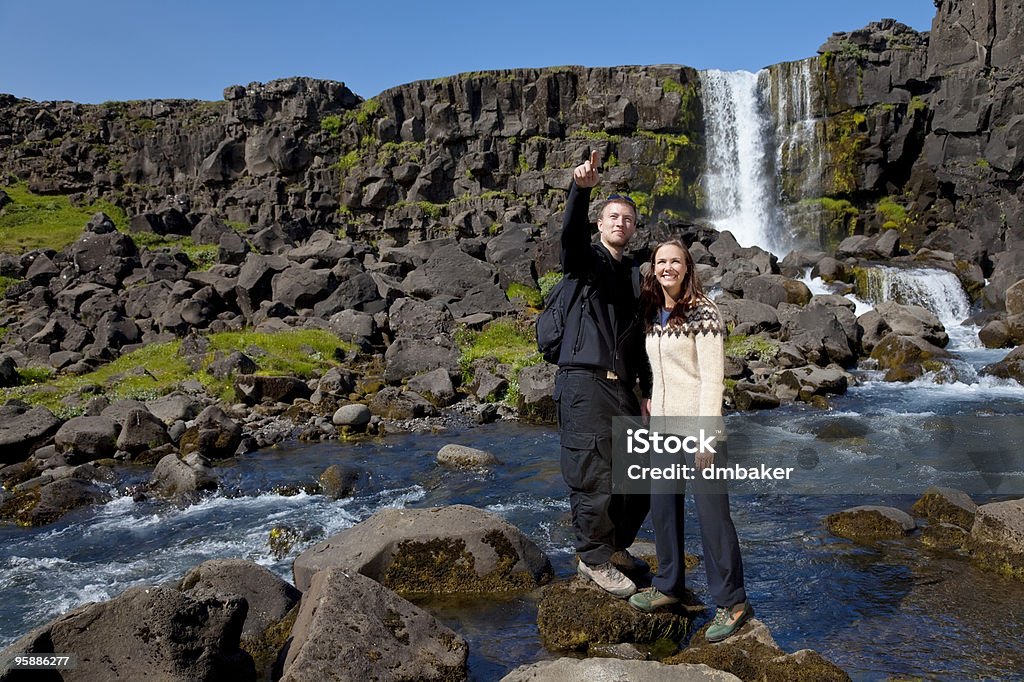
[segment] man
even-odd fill
[[[649,565],[626,552],[649,511],[649,495],[612,495],[612,416],[637,414],[640,409],[633,388],[638,379],[648,408],[651,378],[644,348],[634,284],[634,263],[623,251],[637,229],[636,205],[626,196],[613,195],[601,205],[598,221],[599,243],[592,244],[588,214],[591,190],[599,183],[598,154],[595,150],[589,160],[575,168],[563,222],[561,261],[563,275],[587,285],[567,315],[559,354],[554,396],[558,409],[562,475],[570,489],[570,500],[579,561],[578,572],[615,596],[626,598],[637,590],[627,573],[648,573]]]

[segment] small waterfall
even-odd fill
[[[771,132],[758,87],[758,75],[746,71],[728,72],[709,70],[700,72],[705,115],[707,160],[704,180],[709,217],[718,230],[729,230],[743,247],[755,245],[773,251],[780,246],[775,197],[774,155],[769,155]]]
[[[966,327],[962,324],[970,315],[970,302],[959,279],[948,271],[932,268],[916,268],[906,269],[882,266],[866,268],[864,278],[858,281],[858,293],[861,297],[874,303],[890,301],[921,306],[935,314],[950,336],[950,349],[962,349],[978,347],[977,329],[972,326]]]
[[[784,179],[780,188],[782,199],[790,204],[806,199],[815,199],[821,196],[824,162],[821,129],[824,114],[815,104],[822,102],[816,58],[776,65],[762,72],[761,85],[765,100],[770,107],[776,142],[776,168],[778,176]]]

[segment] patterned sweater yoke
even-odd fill
[[[646,348],[653,373],[652,414],[656,416],[721,416],[724,387],[724,347],[725,325],[717,305],[709,299],[704,299],[679,318],[672,320],[666,325],[654,324],[646,336]]]

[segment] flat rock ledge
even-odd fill
[[[517,528],[495,514],[467,505],[454,505],[429,509],[382,509],[362,522],[306,550],[295,561],[293,567],[296,588],[305,591],[318,571],[334,566],[364,575],[402,594],[438,594],[528,591],[548,582],[554,574],[548,557]]]

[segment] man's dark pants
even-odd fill
[[[612,417],[639,414],[639,406],[635,395],[621,381],[604,378],[604,371],[564,368],[557,373],[554,397],[557,407],[561,445],[561,468],[563,477],[570,490],[572,521],[576,536],[575,548],[580,559],[590,566],[607,562],[615,551],[628,548],[633,542],[649,511],[649,494],[612,495]]]

